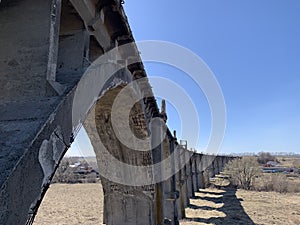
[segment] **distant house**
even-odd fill
[[[69,167],[74,168],[76,168],[80,166],[82,164],[79,162],[77,162],[71,165],[69,165]]]
[[[278,163],[274,161],[269,161],[263,166],[266,167],[274,167],[278,166]]]
[[[84,175],[85,173],[85,175],[95,173],[97,177],[99,176],[99,172],[91,166],[86,162],[77,162],[71,165],[68,166],[71,168],[73,168],[73,173],[76,174],[80,174]]]
[[[266,173],[290,173],[294,171],[293,168],[285,167],[263,167],[263,172]]]

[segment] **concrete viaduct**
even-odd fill
[[[178,224],[178,220],[185,217],[184,210],[197,189],[207,186],[209,178],[220,172],[231,157],[204,155],[189,151],[185,142],[177,143],[176,134],[171,133],[166,126],[167,118],[164,101],[160,111],[155,100],[129,26],[120,0],[2,0],[0,4],[0,126],[0,225],[14,225],[31,224],[58,164],[73,141],[81,125],[85,127],[95,151],[100,169],[106,176],[101,177],[104,194],[104,222],[108,225],[147,225]],[[135,101],[126,120],[119,123],[120,130],[129,128],[136,138],[149,141],[143,143],[148,151],[135,151],[120,141],[117,133],[114,129],[111,115],[116,98],[132,81],[137,81],[127,94],[127,101]],[[142,177],[137,171],[128,171],[127,165],[146,168]],[[109,157],[121,162],[120,166],[110,165]],[[129,142],[136,144],[134,137],[128,136]],[[138,181],[142,179],[147,180],[144,184]],[[162,139],[158,145],[154,143]],[[90,69],[94,65],[96,70]]]

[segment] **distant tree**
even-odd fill
[[[259,168],[259,165],[257,161],[257,158],[252,156],[246,156],[248,157],[237,158],[231,161],[227,164],[225,168],[225,172],[230,176],[230,180],[232,184],[239,187],[243,189],[249,190],[253,184],[255,177],[256,177],[261,174],[261,168]]]
[[[266,164],[269,161],[273,161],[278,162],[275,156],[271,155],[271,153],[267,152],[261,152],[257,154],[259,155],[258,156],[257,159],[258,163],[262,164]]]
[[[274,191],[282,193],[286,193],[288,191],[289,183],[287,178],[286,175],[282,174],[276,174],[272,176],[272,183],[274,187]]]
[[[53,183],[74,183],[75,181],[75,176],[73,172],[72,168],[70,168],[71,163],[72,165],[72,160],[69,158],[63,158],[59,166],[56,171],[52,180]]]

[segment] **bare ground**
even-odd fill
[[[226,225],[249,225],[253,224],[262,225],[300,225],[300,194],[281,194],[273,192],[259,192],[238,190],[231,188],[226,188],[222,190],[211,188],[206,189],[200,189],[195,198],[191,199],[191,205],[186,210],[187,219],[180,222],[180,225],[201,225],[205,224]],[[53,184],[48,191],[42,203],[35,221],[34,225],[76,225],[80,224],[87,225],[98,225],[102,224],[103,201],[103,196],[101,184]]]
[[[201,189],[196,193],[196,197],[190,200],[191,205],[186,210],[187,219],[181,221],[180,225],[199,225],[210,224],[219,225],[223,224],[236,225],[286,225],[300,225],[300,194],[283,194],[272,192],[262,192],[239,190],[227,187],[223,190],[210,188],[206,189]]]
[[[34,223],[34,225],[77,225],[81,224],[86,225],[98,225],[102,224],[103,204],[103,192],[101,184],[97,183],[98,184],[52,184],[47,192],[45,197],[40,207]]]

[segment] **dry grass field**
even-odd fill
[[[238,224],[243,225],[300,225],[300,194],[283,194],[272,192],[258,192],[238,190],[228,188],[221,190],[210,188],[208,189],[200,189],[195,198],[191,199],[191,206],[185,210],[187,218],[179,223],[182,225],[201,225],[205,224],[226,225],[234,225]],[[102,188],[100,184],[53,184],[48,191],[37,215],[34,225],[98,225],[102,224],[102,211],[103,203]]]
[[[98,225],[102,224],[103,202],[103,193],[101,183],[95,184],[52,184],[47,192],[45,197],[40,207],[34,223],[34,225]]]
[[[280,156],[282,157],[276,157],[279,162],[281,166],[290,167],[299,166],[300,164],[300,158],[298,157],[286,157]]]
[[[272,192],[262,192],[238,190],[231,188],[227,188],[223,190],[209,188],[207,189],[201,189],[196,193],[196,197],[190,201],[190,206],[186,210],[186,215],[187,219],[181,221],[180,225],[224,225],[222,224],[229,225],[300,225],[300,194],[283,194]]]

